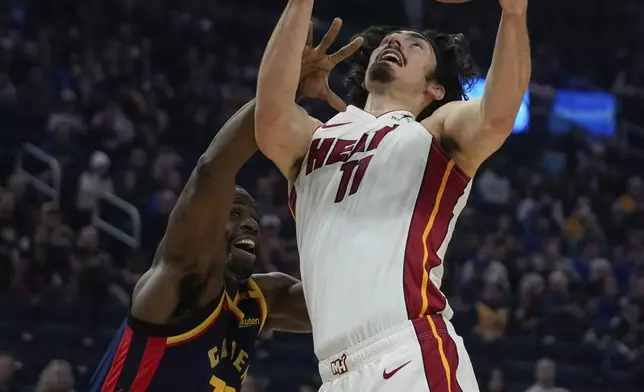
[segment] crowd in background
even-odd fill
[[[83,390],[115,329],[126,313],[132,287],[149,265],[172,208],[197,158],[223,122],[252,97],[262,50],[283,5],[281,1],[157,0],[6,0],[0,7],[0,392],[30,391],[65,392]],[[593,138],[580,128],[563,135],[549,134],[546,120],[535,117],[529,133],[516,135],[479,171],[468,206],[462,214],[447,257],[444,290],[456,311],[453,323],[466,341],[483,392],[641,391],[644,381],[644,163],[629,155],[617,140]],[[642,112],[631,108],[642,100],[642,26],[635,22],[644,16],[643,4],[627,0],[604,2],[544,0],[530,4],[535,92],[545,101],[552,86],[588,88],[592,83],[615,91],[622,100],[623,116],[638,123]],[[431,2],[346,0],[325,2],[316,9],[316,27],[324,30],[329,16],[343,16],[349,36],[370,23],[428,24],[467,35],[483,69],[489,63],[499,12],[495,1],[482,0],[458,6],[437,5]],[[286,183],[264,157],[256,156],[240,172],[239,181],[257,198],[262,229],[258,271],[281,271],[300,276],[294,226],[286,205]],[[315,391],[319,382],[310,337],[268,333],[262,336],[258,353],[243,391]],[[142,217],[141,246],[135,250],[92,226],[92,213],[103,192],[111,192],[135,206]],[[61,163],[62,173],[60,204],[33,188],[26,174],[14,168],[16,155],[25,141],[34,144]],[[102,205],[103,215],[124,232],[133,229],[128,218]],[[44,181],[52,181],[52,172],[25,159],[23,166]],[[322,119],[331,111],[320,103],[305,104]],[[340,77],[333,76],[332,87],[341,92]]]

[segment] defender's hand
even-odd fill
[[[357,50],[363,44],[363,40],[360,36],[333,54],[327,54],[326,52],[338,36],[342,23],[341,19],[335,18],[329,29],[317,47],[313,48],[313,24],[310,25],[307,41],[303,54],[300,81],[298,89],[298,96],[321,99],[327,101],[335,110],[342,111],[346,110],[346,105],[342,99],[330,90],[328,83],[328,77],[331,70],[340,62],[347,58]]]

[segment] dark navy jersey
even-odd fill
[[[265,323],[267,312],[265,299],[257,284],[251,278],[247,285],[232,299],[224,290],[219,298],[193,316],[190,321],[179,326],[155,325],[143,322],[130,316],[119,329],[90,383],[90,392],[162,392],[238,392],[247,374],[257,338]]]

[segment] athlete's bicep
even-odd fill
[[[149,323],[160,324],[164,324],[170,321],[179,301],[180,295],[180,283],[185,275],[185,269],[180,265],[169,263],[159,263],[148,270],[137,283],[132,294],[131,313],[136,318]]]
[[[288,332],[310,333],[312,329],[307,309],[301,282],[291,276],[281,273],[255,274],[253,278],[260,287],[265,296],[268,307],[268,313],[265,328]]]
[[[297,173],[294,169],[299,159],[307,153],[313,133],[317,127],[321,125],[320,121],[308,115],[306,111],[294,102],[292,106],[286,113],[276,114],[272,113],[268,114],[262,112],[259,103],[255,113],[255,135],[258,147],[262,153],[270,159],[289,180],[293,180]]]

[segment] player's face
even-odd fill
[[[238,280],[246,280],[252,273],[256,257],[258,246],[258,236],[259,232],[258,215],[254,200],[246,192],[236,191],[233,202],[227,227],[227,238],[229,245],[229,256],[226,265],[228,273]]]
[[[428,90],[427,76],[432,74],[436,67],[436,57],[431,44],[422,34],[411,31],[398,31],[390,34],[382,40],[381,44],[371,55],[366,78],[366,87],[369,92],[373,92],[381,86],[386,86],[394,84],[411,93],[426,94]]]

